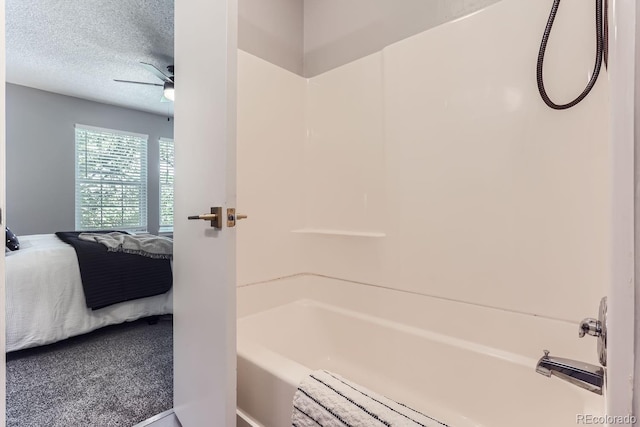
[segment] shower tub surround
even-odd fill
[[[578,339],[566,340],[565,336],[577,336],[576,326],[569,322],[545,319],[383,288],[311,275],[299,275],[294,277],[238,288],[238,409],[257,426],[273,427],[290,425],[293,397],[299,382],[317,368],[331,371],[393,400],[403,403],[452,427],[490,426],[503,427],[575,426],[578,415],[602,416],[604,401],[602,397],[554,378],[549,379],[535,373],[534,368],[542,346],[548,345],[564,356],[584,358],[588,346]],[[540,326],[549,332],[542,338],[539,332]]]
[[[383,50],[306,80],[241,51],[238,58],[238,205],[253,218],[237,229],[238,331],[238,404],[240,412],[264,427],[290,425],[292,399],[298,382],[314,369],[326,369],[455,426],[575,426],[579,415],[602,415],[605,399],[561,380],[537,375],[534,367],[546,348],[554,355],[597,364],[596,341],[576,336],[579,319],[595,316],[609,276],[610,194],[611,161],[609,135],[608,80],[602,76],[583,104],[563,112],[551,110],[541,100],[536,87],[536,59],[550,4],[536,0],[503,0],[486,9],[387,46]],[[593,2],[564,0],[545,59],[545,84],[554,101],[570,100],[585,87],[584,77],[593,65]]]

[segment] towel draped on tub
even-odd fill
[[[389,426],[398,427],[413,427],[417,426],[430,427],[448,427],[447,425],[420,412],[364,388],[328,371],[320,370],[312,373],[301,382],[294,396],[292,420],[292,427],[323,427],[336,426],[359,427]]]

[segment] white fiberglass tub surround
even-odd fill
[[[292,399],[299,381],[312,370],[327,369],[455,426],[520,427],[574,427],[579,415],[602,415],[605,399],[556,378],[547,378],[534,372],[536,363],[547,348],[552,355],[597,364],[596,340],[577,338],[577,321],[594,314],[608,278],[609,207],[608,81],[602,76],[585,102],[568,112],[551,111],[540,99],[535,82],[536,59],[550,4],[534,0],[503,0],[477,13],[408,38],[370,55],[307,80],[246,54],[239,54],[238,203],[255,218],[238,229],[238,249],[238,327],[238,409],[266,427],[290,426]],[[590,71],[593,63],[593,3],[567,0],[555,26],[545,63],[547,86],[554,99],[570,99],[585,86],[576,76]],[[299,272],[316,273],[267,282]]]
[[[468,329],[473,340],[442,334],[442,325],[427,328],[408,322],[409,317],[393,320],[385,313],[376,314],[375,306],[381,307],[384,301],[395,305],[406,299],[405,307],[412,308],[412,300],[430,298],[345,282],[304,284],[305,276],[286,284],[270,283],[247,287],[239,291],[238,350],[238,407],[261,425],[272,427],[289,425],[293,395],[299,382],[314,369],[325,369],[335,372],[383,395],[411,406],[452,426],[523,427],[559,427],[575,425],[577,414],[601,414],[604,398],[554,378],[549,379],[535,373],[536,353],[529,357],[502,349],[480,344],[491,331],[486,326],[504,316],[504,331],[519,324],[514,313],[488,313],[475,323],[461,320],[472,314],[463,304],[447,302],[444,306],[425,305],[424,310],[448,310],[441,313],[443,322],[455,321],[457,305],[460,327]],[[248,310],[255,311],[256,300],[273,307],[247,314]],[[573,325],[556,325],[563,333]],[[362,301],[372,301],[370,309],[363,308]],[[334,297],[337,304],[327,303]]]

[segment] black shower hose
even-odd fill
[[[605,30],[603,27],[603,0],[595,0],[596,6],[596,58],[593,73],[584,91],[576,98],[572,101],[566,104],[556,104],[548,96],[544,86],[543,75],[543,65],[545,53],[548,41],[559,6],[561,0],[554,0],[553,4],[542,39],[538,56],[537,65],[537,81],[538,89],[542,98],[546,105],[553,109],[560,110],[571,108],[583,100],[589,94],[596,82],[599,75],[604,56],[606,64]]]

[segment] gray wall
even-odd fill
[[[240,0],[238,6],[239,19],[238,24],[238,48],[302,76],[303,70],[303,0]]]
[[[239,0],[239,32],[238,48],[302,76],[311,77],[378,51],[390,44],[493,4],[500,0],[260,0]]]
[[[380,50],[390,44],[495,3],[500,0],[309,0],[304,0],[304,76],[311,77]]]
[[[148,184],[148,200],[149,232],[157,232],[159,220],[158,141],[160,137],[173,138],[173,119],[169,122],[166,117],[98,103],[11,84],[6,84],[6,97],[7,131],[6,138],[6,224],[15,234],[22,235],[74,230],[75,226],[75,192],[74,188],[75,178],[75,134],[74,127],[75,123],[141,133],[149,135],[148,160],[149,179]]]

